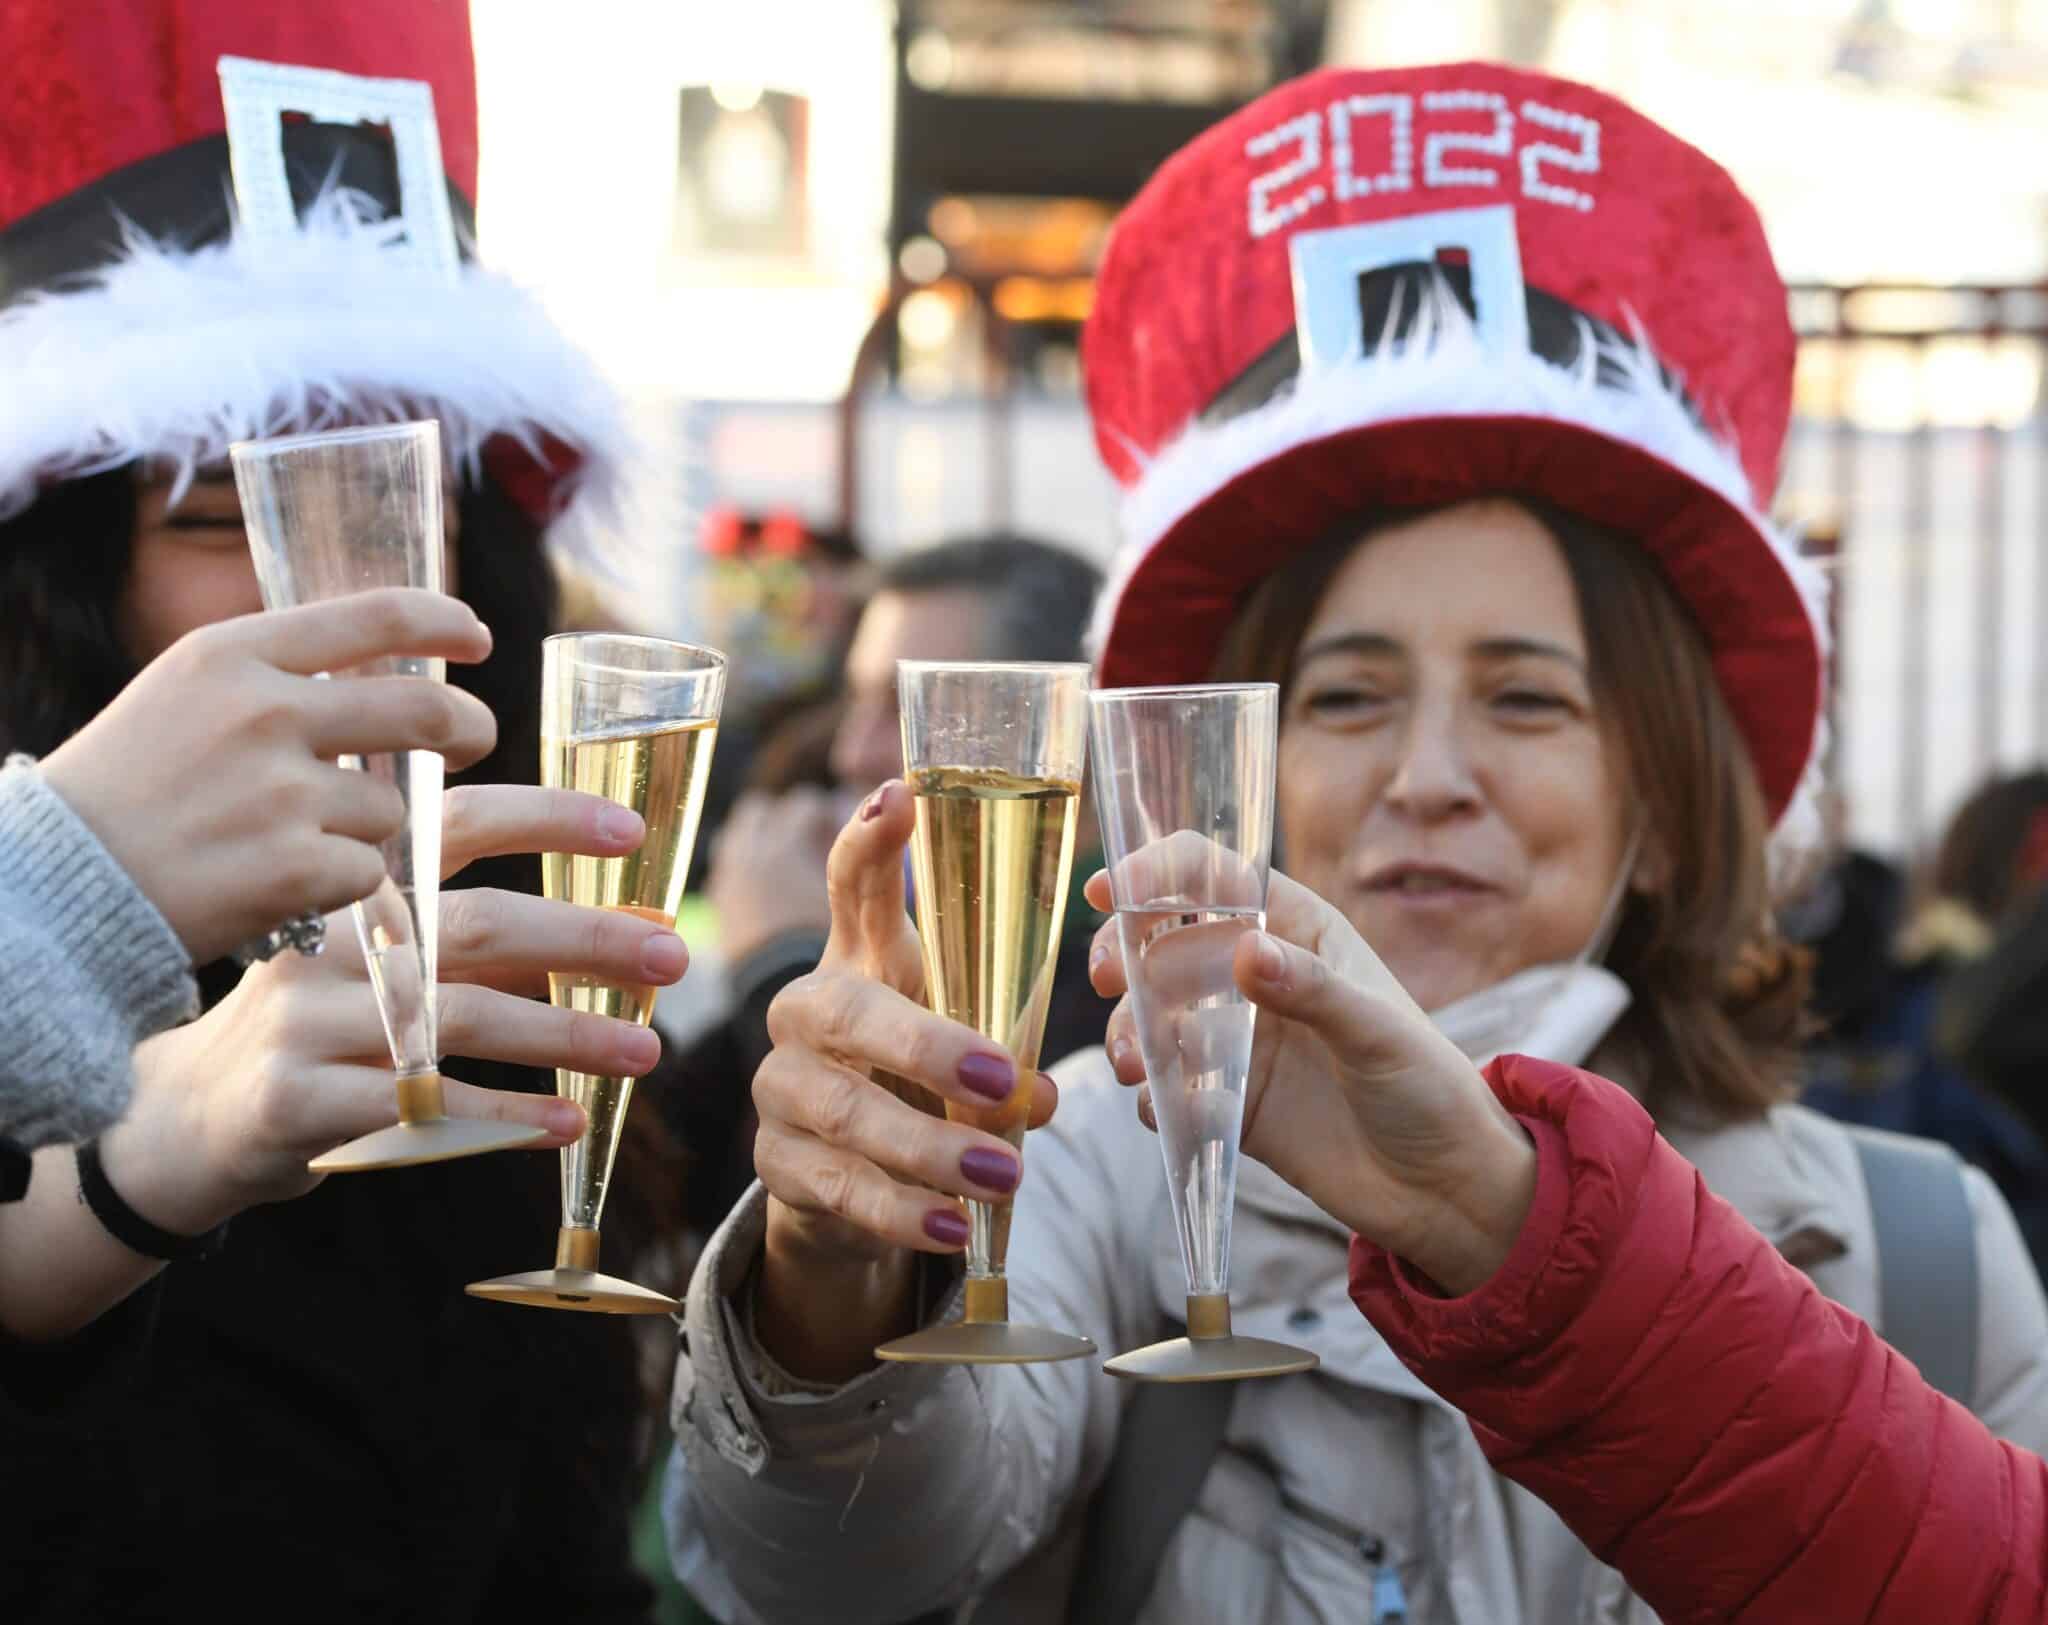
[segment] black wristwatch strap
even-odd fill
[[[75,1151],[81,1198],[110,1235],[132,1251],[146,1257],[173,1262],[206,1257],[218,1251],[226,1237],[226,1224],[196,1236],[184,1236],[163,1230],[133,1210],[114,1189],[105,1174],[96,1139],[81,1143]]]

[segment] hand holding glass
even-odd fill
[[[1086,665],[898,662],[898,686],[905,769],[917,803],[912,859],[927,1001],[935,1012],[973,1028],[1011,1053],[1024,1080],[1006,1104],[984,1111],[948,1103],[948,1117],[1001,1136],[1021,1151],[1065,915],[1085,747]],[[1005,1271],[1011,1204],[970,1201],[964,1319],[893,1341],[875,1351],[882,1359],[950,1363],[1017,1363],[1074,1358],[1095,1352],[1090,1339],[1010,1322]]]
[[[1274,684],[1099,691],[1089,695],[1095,790],[1128,989],[1189,1285],[1186,1335],[1123,1355],[1105,1365],[1112,1374],[1148,1380],[1199,1381],[1299,1372],[1318,1364],[1316,1355],[1281,1343],[1232,1335],[1228,1290],[1231,1218],[1256,1009],[1235,986],[1232,958],[1244,931],[1263,929],[1273,827],[1278,694]]]
[[[278,609],[392,585],[445,590],[439,424],[428,421],[238,443],[229,452],[265,608]],[[527,1125],[450,1118],[445,1114],[436,1025],[443,760],[436,752],[418,750],[343,759],[342,763],[395,785],[405,802],[405,824],[383,846],[387,879],[352,909],[395,1066],[399,1123],[336,1148],[308,1165],[321,1173],[391,1168],[540,1143],[549,1136]],[[445,661],[420,657],[390,657],[354,669],[353,674],[445,681]]]
[[[547,898],[624,911],[672,927],[681,905],[710,769],[724,693],[726,661],[717,651],[646,637],[587,633],[551,637],[543,644],[542,783],[607,796],[641,815],[647,836],[635,853],[609,859],[549,852],[543,856],[543,888]],[[601,1214],[634,1080],[558,1070],[557,1092],[581,1104],[589,1120],[584,1136],[562,1150],[562,1215],[554,1267],[470,1284],[473,1296],[543,1307],[614,1313],[671,1313],[681,1306],[665,1295],[596,1271]],[[647,1024],[654,1010],[655,988],[558,975],[550,977],[551,1000],[558,1007]]]

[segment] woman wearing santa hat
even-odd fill
[[[658,1044],[625,1024],[574,1024],[532,995],[571,958],[655,984],[675,981],[686,956],[672,932],[589,917],[535,897],[535,850],[630,851],[639,821],[609,827],[604,803],[537,788],[539,653],[554,597],[541,535],[562,507],[618,506],[628,459],[621,403],[524,293],[469,262],[462,245],[476,173],[474,77],[464,0],[291,7],[98,1],[10,7],[0,76],[0,587],[0,749],[46,755],[112,703],[137,668],[196,628],[261,608],[226,452],[230,441],[340,424],[435,417],[448,455],[449,581],[494,636],[487,659],[449,674],[497,716],[497,746],[448,795],[444,859],[473,887],[444,896],[441,1033],[456,1076],[495,1086],[451,1094],[452,1110],[522,1116],[564,1142],[582,1123],[536,1068],[646,1071]],[[0,1548],[0,1613],[12,1620],[643,1618],[650,1597],[631,1567],[627,1529],[642,1408],[629,1331],[617,1321],[505,1311],[460,1290],[554,1224],[555,1180],[542,1160],[506,1155],[317,1183],[307,1157],[392,1117],[383,1037],[352,930],[329,931],[325,953],[200,968],[206,1015],[139,1046],[132,1108],[91,1147],[39,1153],[25,1198],[0,1209],[0,1433],[16,1493]]]
[[[1803,966],[1770,931],[1771,857],[1798,844],[1824,713],[1821,583],[1765,516],[1788,420],[1793,347],[1782,289],[1753,209],[1712,161],[1603,93],[1489,64],[1318,74],[1275,90],[1168,161],[1117,223],[1085,352],[1097,446],[1125,488],[1130,551],[1101,621],[1105,685],[1268,679],[1282,686],[1275,933],[1297,897],[1298,946],[1331,954],[1341,933],[1382,1009],[1427,1008],[1426,1051],[1455,1079],[1507,1052],[1595,1070],[1626,1085],[1716,1190],[1836,1301],[1963,1360],[1944,1377],[1993,1430],[2033,1449],[2048,1442],[2048,1312],[2009,1213],[1983,1176],[1915,1161],[1902,1197],[1872,1170],[1896,1167],[1838,1127],[1787,1104],[1802,1024]],[[1241,1385],[1191,1458],[1172,1441],[1195,1435],[1085,1361],[1005,1368],[877,1367],[873,1346],[950,1310],[962,1229],[953,1196],[1016,1197],[1009,1273],[1017,1305],[1122,1350],[1167,1334],[1186,1287],[1155,1153],[1111,1076],[1137,1077],[1134,1054],[1076,1056],[1036,1091],[1030,1160],[862,1081],[875,1065],[957,1098],[990,1063],[984,1042],[920,1009],[895,874],[912,819],[908,792],[889,786],[840,837],[832,951],[777,1007],[777,1049],[756,1079],[761,1183],[714,1240],[692,1282],[674,1409],[683,1449],[668,1501],[679,1572],[729,1619],[890,1619],[972,1603],[975,1619],[1398,1619],[1496,1624],[1646,1618],[1645,1607],[1538,1501],[1494,1475],[1468,1428],[1350,1307],[1346,1251],[1360,1208],[1332,1191],[1375,1181],[1371,1145],[1324,1134],[1314,1113],[1249,1111],[1233,1244],[1237,1328],[1314,1348],[1318,1372]],[[1327,1054],[1260,1023],[1270,1088],[1304,1096]],[[1944,1201],[1953,1215],[1945,1280],[1890,1242]],[[1527,1178],[1526,1145],[1496,1106],[1467,1125],[1505,1179]],[[1375,1237],[1430,1258],[1429,1239],[1378,1213]],[[1097,986],[1121,990],[1107,942]]]

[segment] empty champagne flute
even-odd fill
[[[1089,696],[1095,791],[1136,1036],[1145,1067],[1188,1284],[1187,1334],[1111,1359],[1104,1368],[1114,1375],[1154,1381],[1202,1381],[1288,1374],[1315,1368],[1317,1355],[1279,1342],[1233,1335],[1228,1291],[1233,1203],[1256,1010],[1235,985],[1232,958],[1244,933],[1264,926],[1274,812],[1278,690],[1272,683],[1097,691]]]
[[[605,796],[640,814],[647,832],[637,852],[613,859],[558,853],[543,854],[544,895],[584,906],[622,910],[672,928],[682,901],[716,742],[727,664],[718,651],[649,637],[595,633],[552,636],[543,643],[542,783]],[[554,1267],[472,1283],[465,1290],[477,1297],[551,1308],[612,1313],[670,1313],[681,1307],[673,1298],[597,1271],[602,1209],[635,1080],[559,1069],[556,1089],[583,1107],[589,1120],[583,1136],[561,1151],[562,1214]],[[656,988],[553,974],[549,986],[555,1006],[645,1024],[653,1017]]]
[[[1016,1061],[1021,1079],[1009,1102],[984,1110],[947,1103],[947,1116],[1003,1137],[1021,1152],[1067,903],[1086,742],[1086,665],[900,661],[898,691],[906,774],[916,799],[912,859],[916,909],[929,1007],[1006,1048]],[[1012,1210],[1011,1204],[969,1201],[964,1318],[887,1343],[875,1352],[882,1359],[947,1363],[1024,1363],[1080,1357],[1095,1352],[1092,1340],[1010,1321],[1005,1268]]]
[[[425,421],[318,433],[234,444],[230,457],[263,600],[273,610],[393,585],[444,591],[443,467],[438,422]],[[539,1143],[547,1134],[533,1127],[446,1116],[438,1064],[436,996],[444,761],[435,751],[413,751],[343,758],[341,763],[393,784],[403,796],[406,822],[382,847],[387,873],[377,890],[352,908],[395,1069],[399,1123],[336,1147],[308,1165],[316,1173],[363,1171],[425,1163]],[[444,660],[394,656],[365,664],[348,673],[445,680]]]

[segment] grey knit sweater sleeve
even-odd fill
[[[139,1040],[196,1014],[197,990],[186,951],[169,924],[87,826],[23,756],[0,765],[0,1000],[0,1138],[24,1149],[91,1138],[121,1116],[132,1094],[132,1049]]]

